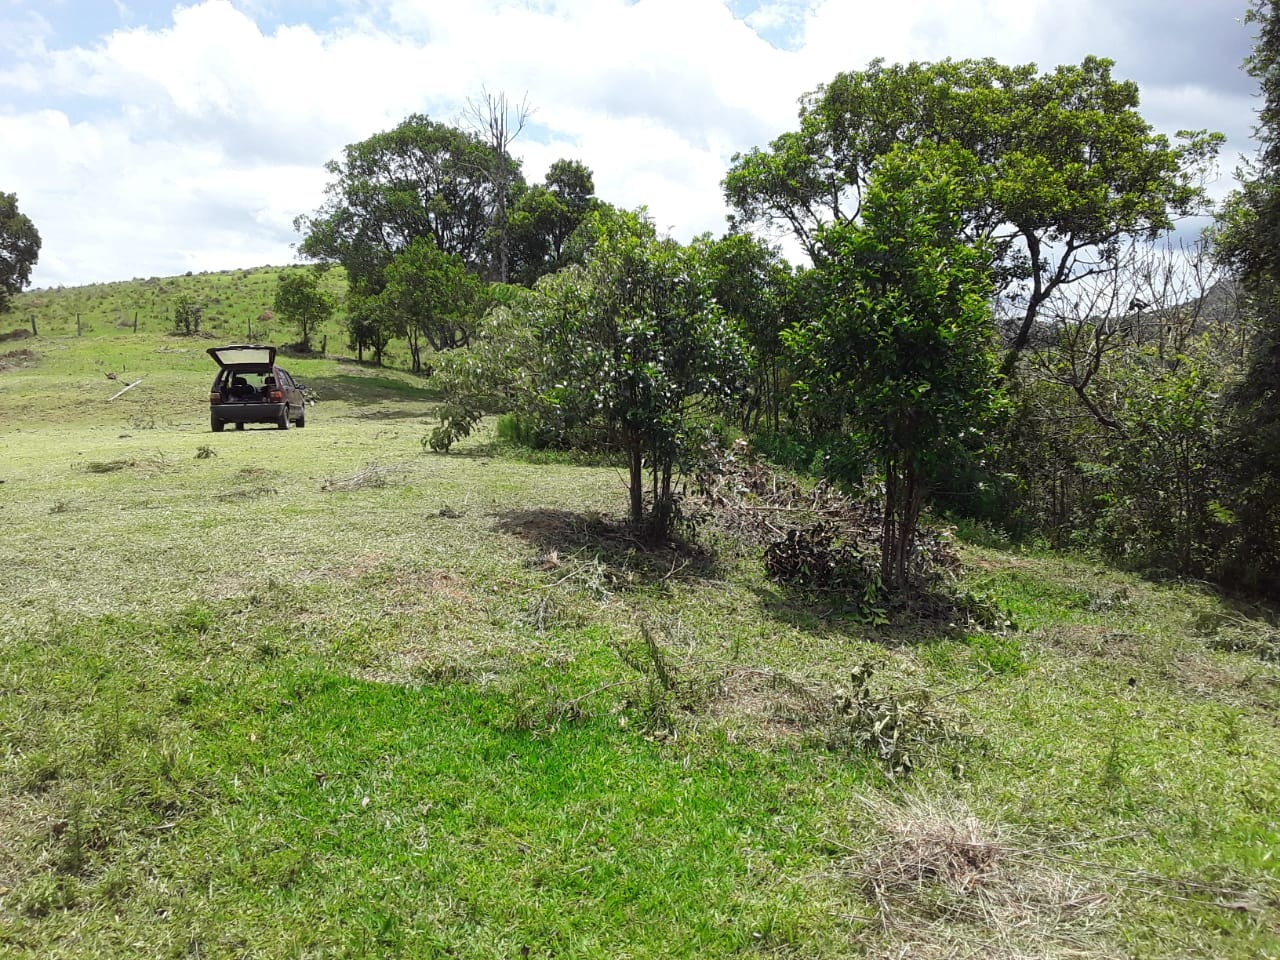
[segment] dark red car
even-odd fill
[[[210,421],[213,432],[221,432],[226,424],[231,423],[241,430],[246,423],[273,423],[280,429],[288,429],[291,423],[302,429],[306,424],[306,403],[302,386],[296,383],[287,371],[275,364],[276,347],[260,345],[230,345],[222,347],[209,348],[207,352],[220,368],[210,390]]]

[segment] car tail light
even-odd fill
[[[277,390],[272,390],[269,395],[271,400],[274,402],[282,402],[285,400],[283,391]]]
[[[211,404],[217,404],[221,402],[221,397],[220,393],[216,391],[211,391],[209,400]]]

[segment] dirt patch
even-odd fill
[[[409,612],[421,609],[423,599],[429,596],[442,596],[457,602],[468,602],[472,596],[465,579],[457,574],[446,570],[436,570],[399,576],[387,581],[384,593],[387,609]]]
[[[31,349],[20,349],[0,354],[0,373],[12,370],[33,366],[37,360],[37,355]]]

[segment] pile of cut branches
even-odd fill
[[[765,547],[768,570],[774,580],[807,588],[836,589],[863,583],[879,558],[883,524],[883,506],[873,491],[855,497],[837,488],[824,479],[808,485],[753,457],[745,441],[737,441],[730,450],[708,450],[695,479],[697,492],[719,528],[745,542]],[[913,547],[913,568],[921,581],[932,571],[956,569],[958,556],[943,531],[922,526]]]

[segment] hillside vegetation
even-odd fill
[[[166,334],[157,293],[199,283],[225,289],[212,333],[233,340],[269,300],[269,270],[23,294],[10,320],[38,309],[39,337],[0,343],[0,739],[0,954],[16,957],[172,956],[737,957],[1259,957],[1280,955],[1280,728],[1280,639],[1259,609],[1230,604],[1196,583],[1150,581],[1078,560],[1006,547],[977,529],[963,531],[955,590],[969,616],[874,616],[836,596],[787,590],[765,577],[759,549],[713,519],[687,544],[647,549],[626,534],[627,484],[619,469],[505,447],[487,420],[447,456],[423,451],[439,402],[428,379],[317,355],[285,362],[319,397],[304,431],[207,432],[208,340]]]
[[[42,336],[57,338],[79,335],[102,337],[133,333],[159,335],[173,332],[175,309],[184,297],[203,310],[201,331],[223,342],[255,341],[281,343],[296,339],[296,331],[271,314],[279,275],[303,268],[265,266],[247,269],[194,274],[165,278],[156,277],[72,287],[46,288],[23,292],[13,297],[12,312],[0,320],[0,334],[33,329]],[[346,274],[339,266],[321,274],[321,287],[339,300],[345,292]],[[335,354],[344,348],[337,322],[320,334],[330,336]]]

